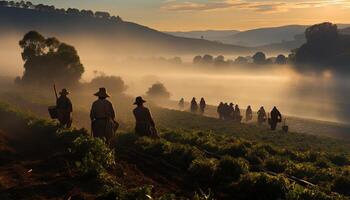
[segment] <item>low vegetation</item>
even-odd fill
[[[4,120],[0,124],[0,129],[15,134],[25,133],[48,143],[53,146],[57,156],[66,161],[63,167],[69,169],[69,173],[93,184],[98,199],[216,199],[349,199],[350,183],[350,161],[348,152],[340,150],[327,151],[328,146],[305,146],[301,149],[296,147],[300,143],[310,143],[314,137],[304,136],[303,141],[297,141],[301,134],[282,135],[290,145],[284,147],[264,140],[264,136],[268,137],[269,131],[258,133],[263,135],[252,140],[250,131],[260,129],[256,127],[246,127],[246,137],[241,137],[240,134],[224,133],[228,129],[223,122],[215,122],[223,125],[220,134],[218,127],[208,131],[204,125],[202,131],[197,131],[192,127],[187,125],[187,129],[162,128],[161,139],[156,140],[145,137],[138,137],[132,133],[119,133],[115,139],[113,146],[115,150],[109,149],[102,140],[91,138],[84,129],[78,130],[60,130],[54,123],[39,119],[12,108],[4,103],[0,105],[0,118]],[[174,184],[178,185],[180,191],[172,193],[162,193],[152,197],[155,193],[153,186],[141,185],[132,188],[121,185],[115,178],[115,165],[122,160],[127,162],[134,163],[146,174],[147,168],[161,176],[168,177]],[[180,112],[185,119],[195,118],[191,124],[196,127],[196,123],[207,123],[209,127],[214,119],[195,116]],[[160,121],[161,126],[166,126],[165,118],[164,121]],[[178,127],[184,127],[190,122],[185,122]],[[327,142],[337,144],[337,140]],[[246,125],[234,125],[241,128]],[[320,141],[325,139],[315,137]],[[339,142],[340,146],[344,145]]]

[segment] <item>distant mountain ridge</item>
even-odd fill
[[[4,34],[8,32],[25,33],[31,30],[36,30],[44,34],[58,37],[73,36],[82,38],[87,37],[100,39],[96,40],[117,53],[124,53],[161,54],[186,54],[190,53],[194,54],[209,53],[217,54],[222,53],[247,53],[252,49],[233,45],[223,44],[216,42],[200,39],[183,38],[170,35],[135,23],[118,20],[108,20],[101,18],[91,17],[87,16],[71,15],[55,12],[50,12],[23,8],[0,6],[0,34]]]
[[[243,46],[254,47],[267,47],[271,45],[276,47],[276,49],[280,49],[279,45],[283,49],[283,44],[288,48],[300,44],[301,41],[296,41],[295,37],[304,33],[306,29],[310,25],[285,25],[287,26],[272,27],[260,28],[249,30],[239,32],[239,31],[232,30],[233,33],[229,34],[229,31],[220,32],[219,36],[210,34],[216,32],[213,30],[209,31],[179,32],[167,32],[170,34],[176,35],[180,35],[184,37],[189,37],[200,38],[200,34],[204,36],[207,35],[205,39],[218,41],[223,43]],[[350,26],[350,24],[338,24],[339,30]]]
[[[224,37],[225,37],[229,35],[233,35],[238,33],[241,31],[235,30],[200,30],[196,31],[186,31],[168,32],[164,32],[175,36],[181,37],[192,38],[200,39],[204,39],[214,41],[219,41]]]

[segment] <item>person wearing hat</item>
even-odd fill
[[[97,93],[93,94],[99,98],[94,102],[93,102],[90,113],[90,117],[92,125],[92,133],[93,137],[103,138],[107,139],[106,140],[108,144],[110,140],[112,136],[113,136],[116,129],[115,112],[113,106],[111,102],[106,99],[110,97],[105,88],[99,88],[99,90]]]
[[[152,116],[148,108],[143,105],[146,101],[142,99],[141,95],[140,97],[136,97],[134,104],[135,105],[137,106],[133,111],[134,116],[136,121],[135,132],[137,135],[142,136],[157,136],[156,130],[155,128],[155,124],[153,120]]]
[[[59,120],[60,126],[61,127],[70,128],[72,123],[72,115],[71,115],[73,110],[71,100],[66,96],[70,93],[66,90],[68,89],[61,89],[63,90],[59,93],[60,95],[56,102],[57,114],[57,119]]]

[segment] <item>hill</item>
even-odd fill
[[[135,23],[118,20],[119,21],[87,16],[74,15],[58,12],[44,11],[33,9],[0,6],[0,31],[3,36],[7,33],[21,33],[21,35],[31,30],[36,30],[44,34],[53,35],[61,38],[68,37],[74,37],[87,40],[98,41],[94,43],[112,51],[117,53],[140,54],[165,54],[208,53],[242,53],[250,50],[247,48],[199,39],[194,39],[178,37],[163,33],[158,31]]]
[[[202,31],[188,31],[183,32],[179,31],[175,32],[164,32],[175,36],[181,37],[192,38],[200,39],[201,38],[212,41],[221,41],[222,38],[225,37],[239,33],[241,31],[235,30],[204,30]]]
[[[202,35],[206,39],[214,41],[219,41],[223,43],[230,44],[253,47],[258,47],[258,49],[266,50],[279,51],[288,51],[292,49],[296,48],[300,46],[305,42],[304,38],[298,37],[303,34],[308,25],[285,25],[287,26],[274,27],[270,27],[248,30],[239,32],[234,30],[224,31],[216,31],[212,30],[208,31],[200,31],[178,32],[167,32],[170,34],[178,36],[193,38],[201,38]],[[338,24],[339,29],[343,29],[349,27],[349,24]]]

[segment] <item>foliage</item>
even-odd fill
[[[251,173],[242,177],[237,186],[238,188],[238,192],[243,195],[245,199],[257,199],[262,200],[267,199],[265,200],[276,199],[285,199],[288,189],[289,181],[282,177],[276,177],[263,173]]]
[[[24,66],[25,70],[22,77],[15,80],[19,83],[34,84],[51,84],[55,82],[63,83],[66,85],[72,85],[78,83],[84,71],[84,68],[80,61],[77,51],[74,47],[64,43],[61,43],[57,38],[46,38],[36,31],[30,31],[24,35],[23,39],[18,43],[23,50],[22,53],[22,57],[25,63]]]
[[[346,65],[350,58],[348,50],[350,46],[350,37],[348,36],[339,34],[338,29],[336,25],[328,22],[324,22],[326,23],[317,24],[310,27],[306,29],[305,34],[307,42],[300,47],[295,53],[295,60],[298,65],[299,69],[307,70],[314,67],[311,66],[317,65],[318,69],[334,69],[344,71],[346,69],[342,67]]]
[[[127,87],[121,77],[115,76],[107,76],[102,74],[102,75],[94,77],[89,84],[89,88],[93,88],[95,90],[103,86],[103,87],[108,88],[109,91],[114,94],[120,94],[124,92],[127,88]]]
[[[258,53],[254,54],[253,58],[253,62],[256,64],[265,64],[266,62],[266,55],[262,52],[256,52]]]
[[[148,96],[152,98],[168,99],[170,98],[170,94],[166,88],[165,88],[164,84],[160,83],[156,83],[154,84],[150,87],[146,93],[147,95]]]
[[[106,169],[113,166],[115,163],[114,150],[109,149],[103,140],[86,136],[80,136],[74,140],[72,149],[71,150],[72,154],[76,157],[75,165],[79,171],[80,171],[84,174],[98,176],[106,172]]]

